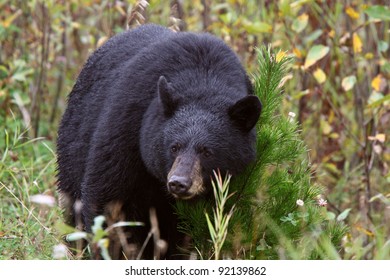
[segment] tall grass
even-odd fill
[[[0,170],[0,259],[51,259],[54,245],[60,243],[60,237],[56,234],[54,226],[55,222],[60,219],[60,211],[55,202],[55,156],[50,142],[42,138],[28,139],[26,130],[21,130],[17,121],[13,120],[5,131],[1,153]]]
[[[213,244],[214,250],[214,258],[217,260],[221,258],[221,254],[222,248],[228,233],[228,229],[229,221],[233,214],[234,210],[234,204],[227,213],[226,204],[228,199],[234,194],[229,192],[230,177],[229,175],[223,180],[220,173],[214,172],[214,180],[212,181],[212,185],[215,201],[215,206],[213,209],[213,223],[207,212],[205,214],[210,235]]]

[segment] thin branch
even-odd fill
[[[67,26],[66,21],[62,21],[63,32],[62,33],[62,49],[60,57],[62,61],[61,62],[59,68],[59,70],[60,74],[58,79],[56,93],[50,119],[50,123],[53,124],[56,114],[58,106],[59,98],[61,94],[65,78],[67,67],[67,58],[66,54],[67,46]]]

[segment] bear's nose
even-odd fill
[[[192,180],[190,178],[186,177],[178,176],[174,175],[169,179],[168,184],[168,190],[172,193],[179,195],[184,194],[189,190],[192,184]]]

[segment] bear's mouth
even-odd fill
[[[180,194],[180,195],[170,192],[171,195],[176,199],[185,200],[189,200],[196,196],[196,194]]]
[[[167,189],[170,194],[176,199],[185,200],[189,200],[197,196],[201,195],[202,194],[204,189],[203,184],[192,184],[189,188],[184,190],[179,188],[169,183],[167,185]]]

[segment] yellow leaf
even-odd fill
[[[298,16],[298,19],[302,21],[306,21],[310,18],[309,17],[306,13],[301,14],[303,15]]]
[[[294,55],[298,58],[302,58],[302,54],[300,50],[296,48],[294,48],[293,51]]]
[[[371,52],[369,52],[365,54],[365,59],[369,60],[374,58],[374,54]]]
[[[347,7],[346,10],[346,12],[351,19],[358,19],[360,16],[361,15],[357,12],[351,7]]]
[[[383,154],[382,155],[384,162],[389,162],[390,160],[390,152],[389,152],[385,150]]]
[[[276,55],[276,62],[280,62],[286,55],[286,51],[282,51],[280,49]]]
[[[377,134],[376,137],[379,142],[384,143],[386,138],[386,135],[381,133],[382,134]]]
[[[386,138],[386,135],[382,133],[381,133],[379,134],[378,134],[375,136],[378,141],[382,143],[384,143]]]
[[[314,71],[314,73],[313,74],[316,80],[319,84],[321,84],[325,82],[327,77],[326,76],[326,75],[322,69],[318,68]]]
[[[72,28],[75,29],[80,29],[81,25],[80,23],[76,22],[72,22],[71,25]]]
[[[328,32],[328,36],[331,38],[334,38],[335,36],[335,30],[333,29]]]
[[[353,49],[354,53],[360,53],[362,50],[362,41],[358,34],[356,33],[354,33],[353,36]]]
[[[372,80],[371,85],[373,89],[379,92],[380,90],[381,74],[378,75]]]
[[[384,143],[386,139],[386,135],[382,133],[378,133],[380,134],[376,134],[375,136],[368,136],[368,140],[373,141],[377,140],[378,141],[382,143]]]
[[[22,14],[22,10],[18,10],[18,11],[7,18],[3,21],[0,21],[0,25],[1,25],[5,28],[7,28],[12,24],[14,20]]]
[[[328,137],[332,139],[339,139],[339,137],[340,137],[338,133],[334,132],[330,133],[330,135]]]
[[[328,121],[324,120],[322,120],[321,119],[320,124],[322,131],[323,135],[328,135],[332,132],[332,128]]]
[[[381,74],[379,74],[372,80],[371,85],[372,87],[375,91],[380,92],[386,88],[386,81]]]
[[[358,225],[356,227],[357,230],[367,235],[368,236],[375,236],[373,232]]]
[[[334,123],[335,115],[334,111],[332,110],[330,110],[328,117],[328,121],[331,125],[332,124]]]

